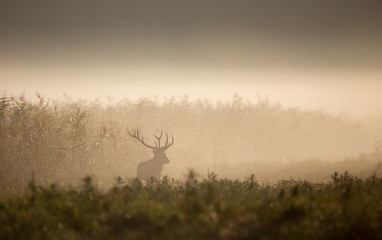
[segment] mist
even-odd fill
[[[2,178],[7,191],[17,191],[25,186],[32,177],[40,184],[56,183],[76,185],[84,175],[94,176],[102,188],[110,187],[117,175],[129,180],[136,177],[139,164],[154,157],[152,149],[146,147],[127,134],[127,129],[131,132],[138,129],[148,145],[154,146],[155,135],[159,136],[160,132],[174,137],[174,144],[166,151],[169,163],[163,166],[162,176],[182,180],[190,169],[203,176],[213,172],[219,176],[234,179],[242,179],[251,174],[255,174],[256,178],[263,183],[273,183],[283,178],[293,178],[319,182],[328,181],[333,171],[347,171],[359,177],[382,174],[380,164],[381,114],[376,114],[370,117],[355,118],[345,113],[333,114],[320,110],[304,110],[296,108],[286,108],[259,95],[255,104],[238,95],[234,95],[229,101],[213,101],[205,99],[192,100],[187,97],[170,97],[159,101],[155,98],[141,98],[137,100],[124,99],[114,103],[103,104],[98,100],[93,101],[72,99],[68,96],[58,100],[47,98],[39,94],[30,101],[24,96],[14,96],[4,94],[1,99],[1,130]]]
[[[82,175],[91,174],[110,184],[115,176],[136,177],[137,164],[153,157],[152,153],[133,142],[126,133],[127,128],[139,128],[148,140],[161,129],[175,137],[175,144],[168,151],[170,163],[163,168],[163,175],[181,179],[190,168],[202,174],[212,171],[223,177],[238,178],[253,173],[263,182],[276,181],[280,178],[294,177],[319,181],[326,181],[334,170],[350,170],[359,176],[380,172],[378,155],[372,144],[382,138],[381,116],[382,112],[382,22],[380,1],[333,0],[329,1],[225,1],[54,1],[0,1],[0,89],[3,93],[2,123],[2,159],[6,182],[10,183],[16,179],[26,183],[33,171],[42,182],[78,180]],[[73,126],[73,117],[83,113],[84,118],[78,125],[84,128],[79,132]],[[53,147],[55,142],[60,142],[66,150]],[[52,150],[39,145],[36,136]],[[72,173],[67,169],[72,164],[77,168]],[[80,149],[73,141],[82,143]],[[46,175],[47,165],[52,170]]]
[[[274,1],[242,1],[234,2],[228,1],[110,1],[81,1],[50,2],[42,1],[0,1],[0,55],[1,90],[16,94],[24,93],[32,99],[36,91],[50,98],[60,98],[65,94],[77,99],[100,99],[106,104],[112,99],[118,101],[127,98],[134,100],[144,97],[181,97],[187,94],[192,100],[203,99],[229,101],[235,93],[256,104],[257,95],[268,96],[271,101],[285,106],[306,109],[320,109],[335,114],[343,112],[360,117],[380,112],[381,108],[378,103],[382,100],[378,90],[382,88],[380,80],[382,76],[382,23],[380,1],[305,1],[295,0],[286,2]]]
[[[0,239],[380,239],[382,235],[382,104],[382,0],[89,0],[0,0]]]

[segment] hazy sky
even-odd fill
[[[258,93],[269,96],[272,101],[288,106],[299,106],[305,108],[324,108],[329,111],[345,111],[360,114],[382,111],[382,51],[382,1],[376,0],[196,0],[149,1],[145,0],[128,1],[116,0],[67,0],[63,1],[33,0],[0,0],[0,89],[15,94],[25,92],[30,95],[37,91],[50,97],[60,97],[64,92],[74,97],[90,98],[111,96],[115,99],[126,97],[135,99],[141,96],[167,96],[188,94],[192,97],[208,97],[212,99],[229,99],[236,93],[254,101]]]

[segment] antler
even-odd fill
[[[156,141],[155,144],[158,149],[159,147],[160,149],[160,141],[163,133],[161,129],[161,132],[159,137],[157,137],[154,133],[154,137],[157,139],[158,143]]]
[[[169,143],[168,134],[166,134],[166,138],[165,145],[164,147],[161,147],[161,149],[165,150],[169,148],[169,147],[173,145],[174,141],[174,138],[171,134],[172,141],[171,139],[171,143]]]
[[[167,133],[166,136],[165,144],[162,148],[161,145],[161,139],[163,135],[163,131],[161,129],[161,132],[159,136],[154,135],[157,141],[155,143],[155,147],[149,145],[144,142],[144,138],[139,135],[139,129],[135,129],[132,135],[132,133],[127,129],[128,134],[132,137],[136,139],[140,142],[145,146],[152,149],[165,151],[167,149],[174,144],[174,138],[175,137],[171,136],[172,139],[170,143],[169,142],[169,138]]]
[[[139,129],[135,129],[132,135],[129,130],[128,128],[127,130],[128,134],[132,137],[136,139],[140,142],[145,146],[152,149],[158,149],[157,147],[151,146],[147,144],[144,142],[144,138],[142,137],[140,137],[139,133]]]

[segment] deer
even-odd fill
[[[171,141],[169,141],[169,137],[166,133],[166,138],[163,146],[161,146],[161,139],[163,135],[162,129],[159,136],[154,134],[155,140],[155,147],[145,143],[144,138],[140,134],[139,129],[135,129],[132,134],[127,128],[128,133],[132,138],[136,139],[147,148],[153,149],[154,157],[146,161],[140,163],[137,168],[137,178],[143,180],[160,180],[164,164],[168,164],[170,162],[168,158],[165,153],[166,150],[174,144],[174,138],[175,137],[171,136]]]

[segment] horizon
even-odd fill
[[[259,73],[242,74],[241,80],[232,81],[237,75],[233,73],[221,75],[215,72],[202,73],[198,72],[194,73],[187,72],[185,81],[175,81],[176,74],[168,74],[168,79],[155,82],[143,75],[135,75],[141,81],[131,81],[119,79],[112,80],[100,79],[90,84],[89,81],[67,80],[60,78],[56,81],[40,78],[40,85],[34,81],[21,83],[15,78],[8,82],[2,84],[2,91],[16,96],[25,93],[25,96],[31,99],[38,93],[50,99],[64,99],[64,96],[74,99],[79,99],[91,101],[97,100],[104,104],[113,104],[126,99],[136,101],[142,98],[150,98],[159,101],[172,97],[179,98],[187,96],[190,101],[203,100],[208,100],[215,103],[219,101],[230,102],[235,94],[252,103],[257,103],[259,97],[266,98],[273,104],[279,104],[286,108],[296,108],[304,110],[320,110],[332,114],[345,113],[357,118],[370,116],[381,113],[382,109],[379,103],[382,102],[382,96],[380,92],[382,86],[378,73],[367,80],[361,81],[362,74],[347,74],[339,72],[324,74],[315,74],[311,81],[304,81],[304,76],[309,75],[305,72],[299,75],[294,72],[295,79],[276,81],[277,74]],[[199,79],[199,81],[192,82],[193,79]],[[217,83],[216,79],[222,80]]]
[[[271,101],[289,107],[308,109],[322,109],[331,113],[345,112],[361,117],[381,112],[382,95],[378,92],[382,90],[382,18],[380,12],[382,8],[380,1],[372,0],[362,3],[356,0],[336,0],[312,1],[292,0],[287,2],[273,1],[249,1],[241,0],[234,2],[228,0],[194,1],[173,0],[157,1],[81,1],[49,2],[38,0],[32,2],[22,1],[0,1],[0,85],[0,91],[6,91],[16,95],[24,92],[31,98],[36,91],[50,98],[60,98],[64,93],[74,98],[97,99],[107,102],[110,97],[117,100],[125,98],[134,99],[157,96],[161,98],[188,95],[190,99],[207,98],[212,101],[228,101],[235,93],[255,103],[257,95],[268,96]]]

